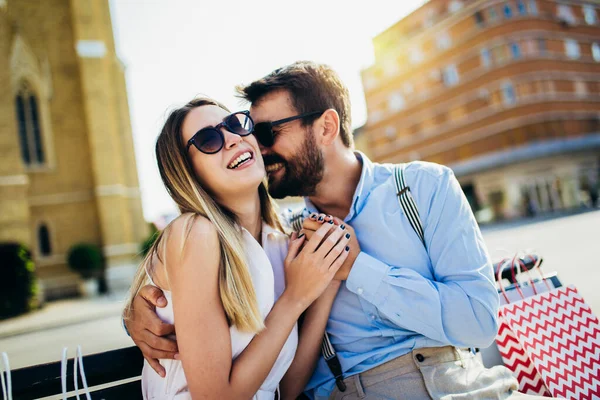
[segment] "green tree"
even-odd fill
[[[69,265],[71,269],[80,274],[83,279],[98,278],[103,268],[104,260],[101,250],[97,245],[85,243],[80,243],[73,246],[69,251],[67,259]]]
[[[0,279],[0,319],[4,319],[24,313],[36,307],[38,303],[37,299],[38,289],[35,276],[35,267],[28,249],[23,245],[16,243],[0,243],[0,265],[2,268],[2,279]]]

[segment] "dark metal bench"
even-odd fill
[[[140,379],[143,363],[143,357],[138,347],[131,347],[85,356],[83,358],[86,379],[94,400],[99,399],[129,399],[133,400],[142,399]],[[27,400],[61,394],[61,361],[32,366],[11,371],[12,379],[13,399]],[[67,388],[69,392],[74,391],[73,372],[73,359],[69,359],[67,373]],[[83,385],[79,377],[79,392],[81,397]],[[103,384],[102,388],[96,389],[92,388]],[[68,399],[75,399],[74,395]],[[133,381],[129,381],[133,378],[138,378]]]

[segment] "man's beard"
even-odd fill
[[[323,178],[324,164],[323,155],[317,146],[312,131],[309,131],[301,149],[291,160],[285,161],[276,155],[270,156],[265,156],[265,166],[277,162],[283,162],[285,170],[283,177],[276,180],[270,177],[268,187],[269,193],[273,198],[280,199],[290,196],[313,196],[316,192],[316,188]]]

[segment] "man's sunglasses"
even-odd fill
[[[196,132],[192,138],[187,143],[186,152],[189,152],[190,145],[194,145],[200,152],[207,154],[214,154],[218,152],[224,147],[225,139],[221,129],[223,127],[229,131],[240,136],[247,136],[253,132],[254,127],[254,123],[248,111],[240,111],[226,116],[223,121],[214,127],[206,127]]]
[[[270,122],[263,122],[257,123],[254,127],[253,133],[256,137],[260,144],[266,147],[271,147],[274,143],[274,141],[276,134],[272,129],[275,126],[279,125],[299,119],[302,119],[314,116],[318,116],[322,115],[325,111],[317,111],[313,112],[310,112],[279,120]]]

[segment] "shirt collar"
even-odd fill
[[[362,165],[362,167],[360,179],[354,193],[351,207],[348,214],[344,219],[345,223],[354,218],[363,208],[368,197],[374,181],[374,166],[370,159],[363,153],[359,151],[354,151],[355,155]],[[314,204],[310,201],[308,197],[303,198],[307,209],[311,212],[318,212],[318,211]]]

